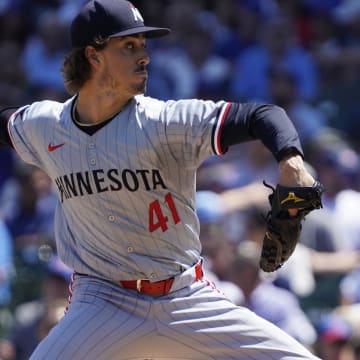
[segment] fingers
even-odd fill
[[[288,212],[290,216],[296,216],[299,210],[300,209],[288,209]]]

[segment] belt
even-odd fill
[[[155,282],[151,282],[147,279],[127,280],[119,281],[123,288],[131,290],[135,290],[142,294],[154,296],[161,296],[165,295],[169,293],[172,287],[175,277],[174,277],[163,280]],[[200,262],[194,266],[195,272],[195,281],[200,280],[203,276],[202,264]]]

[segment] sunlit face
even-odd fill
[[[144,35],[135,35],[121,38],[112,38],[104,50],[98,52],[99,59],[99,63],[94,74],[94,77],[103,89],[110,94],[119,92],[131,96],[146,92],[147,76],[148,76],[146,68],[150,61],[149,57],[146,50],[146,41]]]

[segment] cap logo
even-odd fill
[[[132,12],[134,17],[134,18],[135,21],[139,21],[144,22],[144,20],[138,9],[132,4],[130,2]]]

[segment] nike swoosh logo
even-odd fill
[[[50,142],[48,145],[48,151],[51,152],[52,152],[62,147],[65,143],[58,144],[56,145],[52,145]]]

